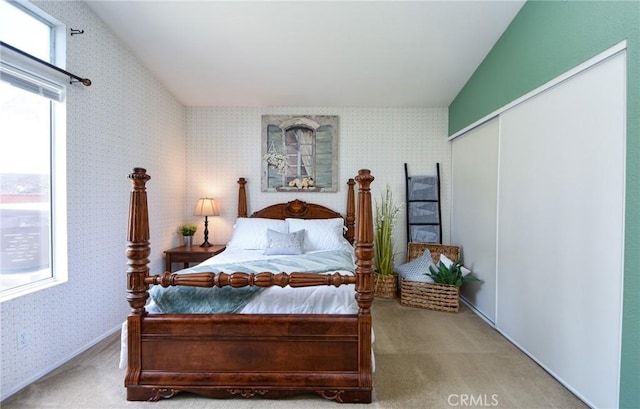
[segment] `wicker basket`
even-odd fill
[[[451,312],[457,312],[459,309],[459,288],[455,286],[442,284],[418,282],[410,281],[400,278],[400,301],[402,305],[423,308],[440,311]],[[444,245],[436,243],[420,243],[408,242],[407,258],[407,262],[419,257],[424,253],[425,249],[429,249],[434,263],[438,264],[440,255],[443,254],[453,261],[458,261],[460,258],[460,247],[452,245]]]
[[[374,292],[375,296],[382,298],[397,298],[398,288],[398,277],[396,274],[386,275],[379,275],[375,274],[374,277]]]

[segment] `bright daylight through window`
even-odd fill
[[[58,170],[64,169],[64,124],[65,118],[64,96],[65,86],[58,80],[48,77],[47,71],[28,62],[3,47],[0,59],[0,299],[5,300],[66,280],[66,271],[62,273],[56,270],[64,270],[56,259],[61,249],[66,253],[66,239],[56,231],[61,210],[66,211],[62,194],[66,194],[64,187],[65,174],[59,174]],[[55,40],[55,25],[40,16],[16,3],[0,0],[0,40],[45,61],[53,63]],[[66,261],[66,254],[62,258]]]

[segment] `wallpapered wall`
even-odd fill
[[[450,144],[447,140],[447,108],[397,108],[315,107],[209,108],[193,107],[187,109],[188,136],[187,141],[187,164],[188,172],[186,217],[199,224],[200,228],[196,235],[196,242],[202,240],[203,221],[191,215],[197,199],[202,196],[214,197],[221,208],[221,217],[209,219],[209,242],[224,243],[230,238],[234,219],[237,213],[237,178],[247,178],[248,209],[250,213],[272,203],[289,201],[298,198],[307,201],[320,203],[345,213],[347,179],[356,175],[360,168],[369,168],[376,179],[372,185],[373,198],[379,198],[386,185],[390,185],[398,203],[403,206],[395,236],[396,248],[399,253],[398,261],[403,261],[406,248],[404,162],[408,164],[410,175],[436,174],[436,162],[440,162],[442,178],[444,234],[443,241],[449,241],[449,222]],[[262,114],[277,115],[339,115],[339,191],[335,193],[284,193],[260,191],[261,163],[261,118]]]
[[[36,379],[118,328],[128,313],[125,290],[126,264],[125,250],[130,184],[126,177],[134,166],[146,167],[151,175],[150,212],[153,216],[151,230],[155,271],[162,267],[161,249],[171,245],[171,233],[182,220],[185,177],[185,109],[133,57],[82,2],[38,2],[39,7],[71,28],[84,29],[84,35],[67,36],[67,70],[92,79],[93,85],[87,88],[76,84],[68,88],[67,122],[68,238],[69,282],[2,303],[1,320],[2,333],[1,387],[3,398]],[[17,333],[25,333],[28,345],[24,349],[17,349]]]
[[[237,179],[242,176],[248,179],[249,212],[274,202],[291,200],[297,196],[304,200],[321,203],[344,212],[346,192],[344,183],[336,193],[260,193],[261,151],[261,114],[339,115],[339,180],[344,182],[361,168],[369,168],[376,179],[371,189],[376,198],[389,183],[400,204],[404,202],[404,162],[408,163],[411,174],[434,174],[436,162],[440,162],[442,174],[444,241],[449,241],[450,146],[447,140],[447,109],[328,107],[184,108],[171,96],[82,2],[36,2],[38,6],[71,28],[84,29],[86,34],[67,37],[67,69],[93,80],[92,87],[70,86],[68,93],[67,121],[68,155],[69,281],[65,284],[2,303],[2,374],[0,387],[4,399],[118,329],[128,312],[125,294],[126,259],[124,254],[130,185],[126,177],[133,167],[146,167],[152,178],[148,183],[151,226],[151,269],[155,274],[163,269],[162,250],[181,244],[175,228],[188,220],[199,224],[196,242],[202,239],[203,220],[192,215],[196,200],[202,196],[213,196],[218,200],[222,216],[210,219],[209,242],[224,243],[229,239],[237,210]],[[395,237],[399,262],[405,259],[405,214],[403,208]],[[18,333],[26,334],[28,347],[17,349]]]

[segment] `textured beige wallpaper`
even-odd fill
[[[187,139],[187,158],[188,168],[187,199],[193,207],[199,196],[214,196],[221,207],[222,217],[211,219],[209,237],[222,244],[230,238],[234,219],[237,211],[237,177],[244,177],[249,181],[247,185],[249,213],[270,204],[289,201],[295,198],[320,203],[344,213],[345,209],[347,179],[356,175],[360,168],[369,168],[376,179],[372,186],[373,197],[377,198],[388,183],[391,187],[398,202],[405,203],[404,162],[408,164],[410,175],[436,174],[436,162],[440,163],[442,179],[443,242],[449,241],[449,226],[450,144],[447,140],[447,108],[404,108],[314,107],[259,107],[255,108],[231,107],[216,108],[190,107],[187,111],[188,134]],[[261,118],[262,114],[277,115],[339,115],[339,191],[335,193],[289,193],[260,191],[261,161]],[[398,261],[404,260],[406,234],[405,211],[404,207],[395,233],[396,247],[400,253]]]
[[[179,104],[105,27],[82,2],[38,2],[37,6],[71,28],[83,29],[86,33],[67,37],[67,70],[92,79],[92,87],[68,86],[67,111],[68,231],[69,279],[66,283],[5,302],[1,306],[1,382],[2,398],[40,377],[118,328],[128,313],[126,298],[126,232],[130,184],[126,177],[134,166],[147,167],[153,179],[149,182],[150,192],[152,262],[155,272],[162,269],[162,250],[173,244],[175,228],[182,222],[185,179],[185,108]],[[17,349],[17,334],[26,335],[27,347]]]

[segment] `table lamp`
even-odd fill
[[[219,213],[215,203],[214,199],[210,198],[200,198],[197,203],[194,211],[194,215],[199,216],[205,216],[204,242],[199,247],[209,247],[213,245],[208,242],[208,216],[219,216]]]

